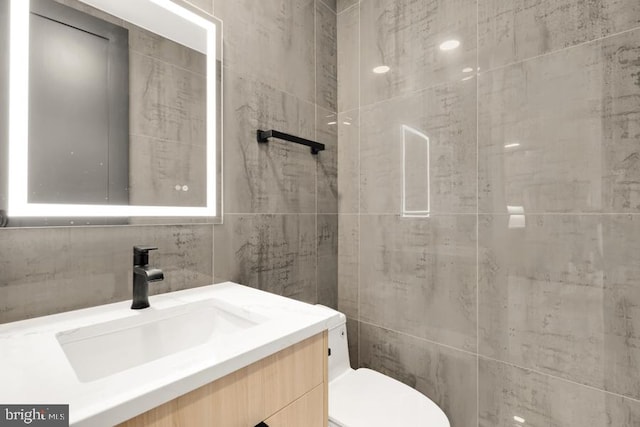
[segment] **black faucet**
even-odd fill
[[[133,246],[133,299],[131,309],[143,309],[149,307],[148,294],[148,286],[149,282],[163,281],[164,277],[162,270],[155,268],[149,267],[148,262],[148,251],[157,249],[157,247],[145,246]]]

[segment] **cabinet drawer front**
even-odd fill
[[[309,427],[326,427],[323,425],[324,419],[323,413],[324,407],[324,387],[322,384],[317,386],[311,391],[306,394],[272,416],[265,421],[268,427],[298,427],[302,426]]]
[[[240,427],[254,426],[311,391],[324,388],[325,376],[326,351],[325,333],[321,333],[204,386],[125,422],[120,426],[133,427],[143,426],[148,427],[197,427],[201,426]],[[322,423],[322,411],[319,417]]]
[[[322,335],[320,334],[273,355],[249,367],[250,379],[255,379],[251,386],[262,390],[262,400],[264,404],[264,414],[263,419],[279,410],[305,394],[324,381],[323,366],[323,361],[327,358]]]

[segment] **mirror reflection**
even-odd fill
[[[11,10],[10,99],[14,103],[20,84],[16,79],[19,61],[27,62],[24,86],[28,97],[28,113],[21,133],[18,129],[20,106],[10,108],[8,197],[4,197],[10,220],[27,217],[59,217],[216,216],[216,202],[219,198],[216,179],[217,91],[216,24],[167,0],[141,0],[122,2],[99,0],[11,0],[10,10],[28,5],[28,26],[22,33],[28,56],[16,49],[17,10]],[[29,144],[17,144],[25,138]]]

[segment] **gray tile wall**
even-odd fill
[[[574,426],[640,426],[640,257],[640,50],[640,3],[634,0],[505,1],[501,0],[338,0],[338,276],[338,306],[348,317],[352,365],[376,368],[426,393],[447,412],[453,427]],[[430,138],[430,218],[401,217],[402,183],[402,124],[418,129]],[[462,43],[456,51],[440,52],[439,43],[453,37]],[[371,69],[382,64],[392,68],[387,74],[375,75]]]
[[[233,0],[190,0],[191,4],[222,19],[224,24],[224,225],[178,225],[0,229],[0,323],[129,299],[131,295],[131,251],[134,244],[155,244],[161,249],[151,255],[151,263],[164,269],[165,281],[153,284],[150,291],[156,293],[206,285],[224,280],[231,280],[309,302],[337,306],[337,250],[338,246],[337,187],[337,127],[335,123],[337,103],[336,4],[328,0],[243,1]],[[255,130],[262,127],[289,132],[326,143],[328,150],[313,157],[307,148],[276,141],[260,146],[255,139]],[[140,39],[141,45],[157,48],[157,44]],[[154,149],[156,156],[165,154]]]
[[[215,16],[223,20],[225,35],[224,82],[225,144],[224,148],[225,224],[214,227],[214,265],[216,281],[231,280],[309,302],[337,307],[337,249],[338,245],[337,192],[337,70],[335,2],[320,0],[257,1],[253,0],[213,0]],[[268,144],[257,144],[254,132],[259,128],[280,130],[324,143],[327,149],[312,157],[308,148],[274,140]]]

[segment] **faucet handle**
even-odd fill
[[[133,247],[133,261],[134,265],[148,265],[148,252],[152,250],[156,250],[159,248],[152,246],[145,245],[137,246],[137,245]]]
[[[159,249],[157,248],[159,247],[145,245],[141,245],[139,246],[137,245],[133,247],[134,254],[141,254],[148,253],[148,251],[155,250]]]

